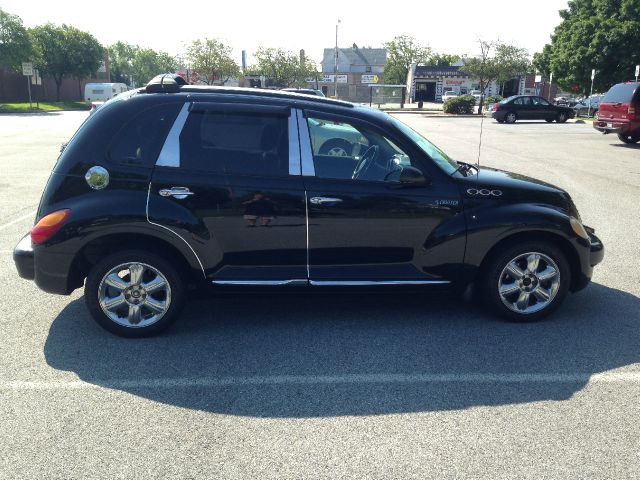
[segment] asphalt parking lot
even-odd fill
[[[16,275],[10,251],[31,225],[38,201],[61,142],[66,141],[87,114],[69,112],[44,115],[0,115],[0,456],[0,478],[228,478],[525,479],[637,478],[640,464],[640,305],[639,240],[640,146],[625,146],[614,137],[602,137],[588,125],[522,122],[506,126],[484,119],[481,164],[515,171],[557,184],[570,192],[586,224],[594,227],[606,246],[605,258],[588,289],[571,296],[550,320],[536,324],[514,325],[497,320],[480,308],[452,297],[401,295],[286,296],[192,300],[179,324],[161,337],[134,341],[117,338],[96,327],[85,310],[81,290],[68,297],[49,296]],[[480,119],[403,114],[398,117],[427,136],[456,159],[477,162]]]

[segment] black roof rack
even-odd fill
[[[161,74],[153,78],[145,87],[145,91],[149,93],[162,93],[179,92],[182,85],[186,85],[187,83],[184,78],[176,74]]]
[[[241,95],[287,99],[293,99],[308,102],[320,103],[353,108],[354,104],[345,101],[332,99],[324,97],[301,94],[287,91],[266,89],[237,87],[232,87],[201,85],[191,85],[187,84],[182,77],[173,74],[157,75],[147,85],[144,90],[146,93],[174,93],[178,92],[187,93],[213,93],[218,94]]]

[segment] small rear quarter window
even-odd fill
[[[183,103],[169,103],[155,106],[143,111],[124,124],[115,136],[110,146],[108,156],[110,161],[117,164],[152,168],[155,164],[167,135],[177,116]]]

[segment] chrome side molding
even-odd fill
[[[400,280],[396,281],[392,280],[379,280],[381,281],[370,280],[336,281],[332,280],[310,280],[310,284],[314,286],[364,286],[387,285],[425,285],[450,284],[450,281],[438,280]]]

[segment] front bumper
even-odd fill
[[[589,236],[589,250],[583,254],[580,255],[580,271],[577,276],[578,277],[573,279],[571,291],[576,291],[584,289],[590,282],[593,274],[594,267],[600,263],[604,257],[604,246],[601,240],[595,235],[595,230],[585,225],[585,229]]]
[[[35,280],[35,271],[34,252],[32,247],[30,234],[26,234],[20,241],[15,248],[13,253],[13,257],[16,268],[20,277],[26,279],[31,280]]]

